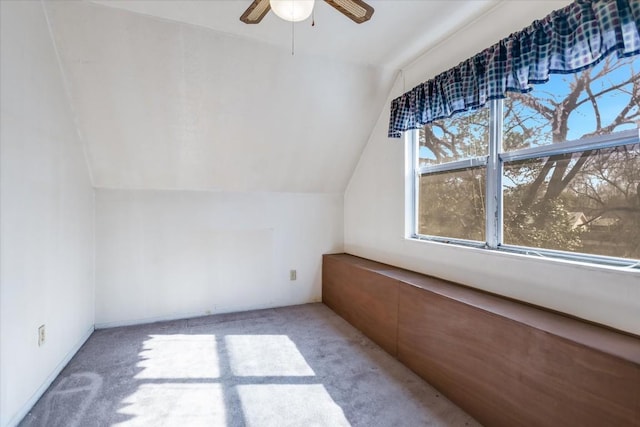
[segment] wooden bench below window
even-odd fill
[[[346,254],[323,256],[323,300],[325,304],[482,423],[488,426],[640,426],[640,339],[636,337],[439,279]]]

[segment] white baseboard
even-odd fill
[[[140,325],[152,323],[186,319],[210,315],[218,314],[217,310],[216,312],[205,313],[199,312],[194,312],[176,313],[163,316],[149,317],[105,322],[95,323],[95,330],[127,326]]]
[[[87,340],[96,328],[92,325],[88,330],[66,355],[63,359],[53,370],[34,393],[29,400],[27,400],[18,412],[13,415],[6,425],[6,427],[15,427],[28,413],[64,368]]]
[[[118,321],[103,322],[95,324],[95,329],[103,329],[126,326],[139,325],[159,322],[188,319],[212,315],[240,312],[283,307],[320,302],[320,298],[302,301],[284,301],[245,306],[223,306],[207,312],[195,312],[175,313],[162,316],[142,318],[133,319]]]

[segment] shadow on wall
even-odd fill
[[[262,426],[309,425],[338,426],[361,425],[477,425],[471,418],[321,304],[204,317],[193,319],[96,331],[21,423],[25,426],[154,425]]]

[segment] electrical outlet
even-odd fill
[[[42,346],[45,342],[46,335],[45,334],[45,326],[43,323],[38,329],[38,346]]]
[[[297,271],[295,270],[290,270],[290,281],[295,281],[297,278]]]

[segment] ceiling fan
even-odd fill
[[[313,8],[314,0],[254,0],[240,18],[241,21],[247,24],[258,24],[271,9],[279,16],[284,19],[290,21],[298,21],[306,19],[310,15]],[[375,10],[371,6],[361,0],[323,0],[347,17],[359,24],[368,21],[372,16]],[[301,15],[296,15],[297,9],[294,13],[293,8],[300,8]]]

